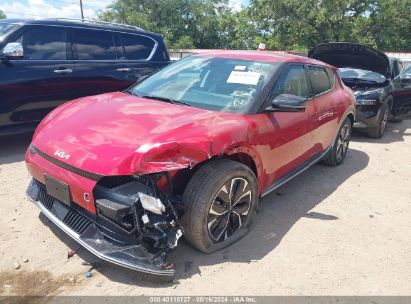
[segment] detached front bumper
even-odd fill
[[[64,232],[86,249],[101,259],[120,266],[145,273],[160,276],[172,278],[174,275],[174,269],[164,269],[157,267],[152,255],[146,249],[143,245],[139,244],[130,245],[117,243],[108,240],[100,228],[92,218],[86,214],[57,200],[48,194],[43,184],[33,179],[30,184],[27,190],[27,196],[42,212],[42,213]]]

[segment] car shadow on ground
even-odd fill
[[[12,135],[4,136],[0,136],[0,165],[22,161],[24,160],[25,153],[32,139],[33,133],[28,133],[24,134]]]
[[[378,139],[369,138],[366,133],[359,130],[354,130],[353,134],[352,141],[359,142],[369,143],[384,144],[388,144],[396,142],[403,142],[405,136],[411,136],[411,120],[404,120],[400,122],[389,122],[387,126],[386,132],[384,134],[382,138]]]
[[[176,273],[174,282],[168,283],[171,285],[197,274],[201,274],[201,267],[228,262],[243,263],[251,263],[261,259],[274,250],[294,224],[302,218],[306,217],[316,221],[328,220],[339,220],[333,215],[310,211],[321,203],[349,178],[368,166],[369,158],[367,154],[358,150],[350,149],[343,164],[337,167],[331,167],[320,164],[310,169],[266,197],[261,201],[260,210],[255,219],[255,224],[247,235],[232,246],[212,254],[204,254],[191,247],[185,240],[180,241],[179,247],[170,255],[169,262],[176,265]],[[158,284],[161,280],[100,261],[98,270],[102,275],[113,281],[133,285],[152,287],[164,286],[164,284]],[[51,226],[53,232],[70,248],[75,248],[79,246],[43,216],[41,218]],[[97,258],[85,250],[81,250],[78,254],[84,260],[90,263],[99,262]]]

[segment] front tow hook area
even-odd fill
[[[121,245],[110,242],[105,238],[95,223],[84,215],[48,195],[45,189],[37,181],[33,180],[27,190],[27,196],[41,211],[50,220],[64,232],[86,249],[99,258],[108,262],[140,272],[161,277],[161,280],[170,281],[174,278],[175,269],[165,265],[162,260],[157,261],[155,256],[149,253],[142,244]]]

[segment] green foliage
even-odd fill
[[[271,48],[278,49],[308,49],[320,43],[335,41],[344,41],[368,44],[386,51],[392,50],[403,51],[410,50],[411,24],[411,5],[409,0],[280,0],[276,1],[270,0],[253,0],[250,6],[253,18],[258,24],[258,28],[263,30],[263,37]]]
[[[374,44],[379,48],[386,51],[411,51],[411,2],[408,0],[379,0],[376,9],[370,16],[368,26],[366,29],[368,35],[372,36],[375,42]]]
[[[222,48],[226,46],[227,33],[224,28],[226,15],[230,15],[232,13],[228,7],[228,0],[121,0],[117,0],[105,11],[101,12],[99,16],[100,20],[121,22],[139,26],[147,30],[160,33],[164,36],[169,48],[187,47],[208,48]]]
[[[368,44],[385,51],[411,51],[411,5],[409,0],[251,0],[250,5],[238,12],[231,11],[226,0],[116,0],[108,9],[100,13],[99,18],[106,21],[114,21],[137,25],[145,29],[162,34],[169,48],[214,48],[255,49],[261,41],[271,50],[289,50],[304,51],[320,43],[335,41],[347,41]]]
[[[6,15],[4,12],[0,10],[0,19],[4,19],[8,17]]]

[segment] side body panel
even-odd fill
[[[261,192],[288,172],[310,158],[315,152],[315,147],[313,133],[315,127],[313,124],[313,104],[311,101],[304,112],[280,112],[264,113],[253,115],[247,118],[250,127],[248,133],[247,145],[258,155],[259,162],[257,164],[259,178],[259,188]]]
[[[322,95],[315,98],[315,118],[317,127],[314,131],[313,137],[315,138],[316,146],[315,152],[319,153],[323,151],[333,144],[337,132],[343,120],[347,114],[347,109],[351,109],[350,112],[354,114],[354,102],[355,98],[350,89],[344,86],[340,78],[336,76],[335,81],[334,88],[330,91]]]
[[[74,70],[74,63],[66,57],[66,60],[19,59],[0,63],[0,128],[8,126],[21,126],[40,121],[44,116],[54,108],[66,101],[76,97],[75,90],[75,83],[73,83],[70,73],[61,73],[60,70]],[[13,41],[19,37],[25,32],[33,29],[38,30],[47,31],[48,26],[24,26],[8,40]],[[54,27],[60,29],[64,30],[64,27]]]

